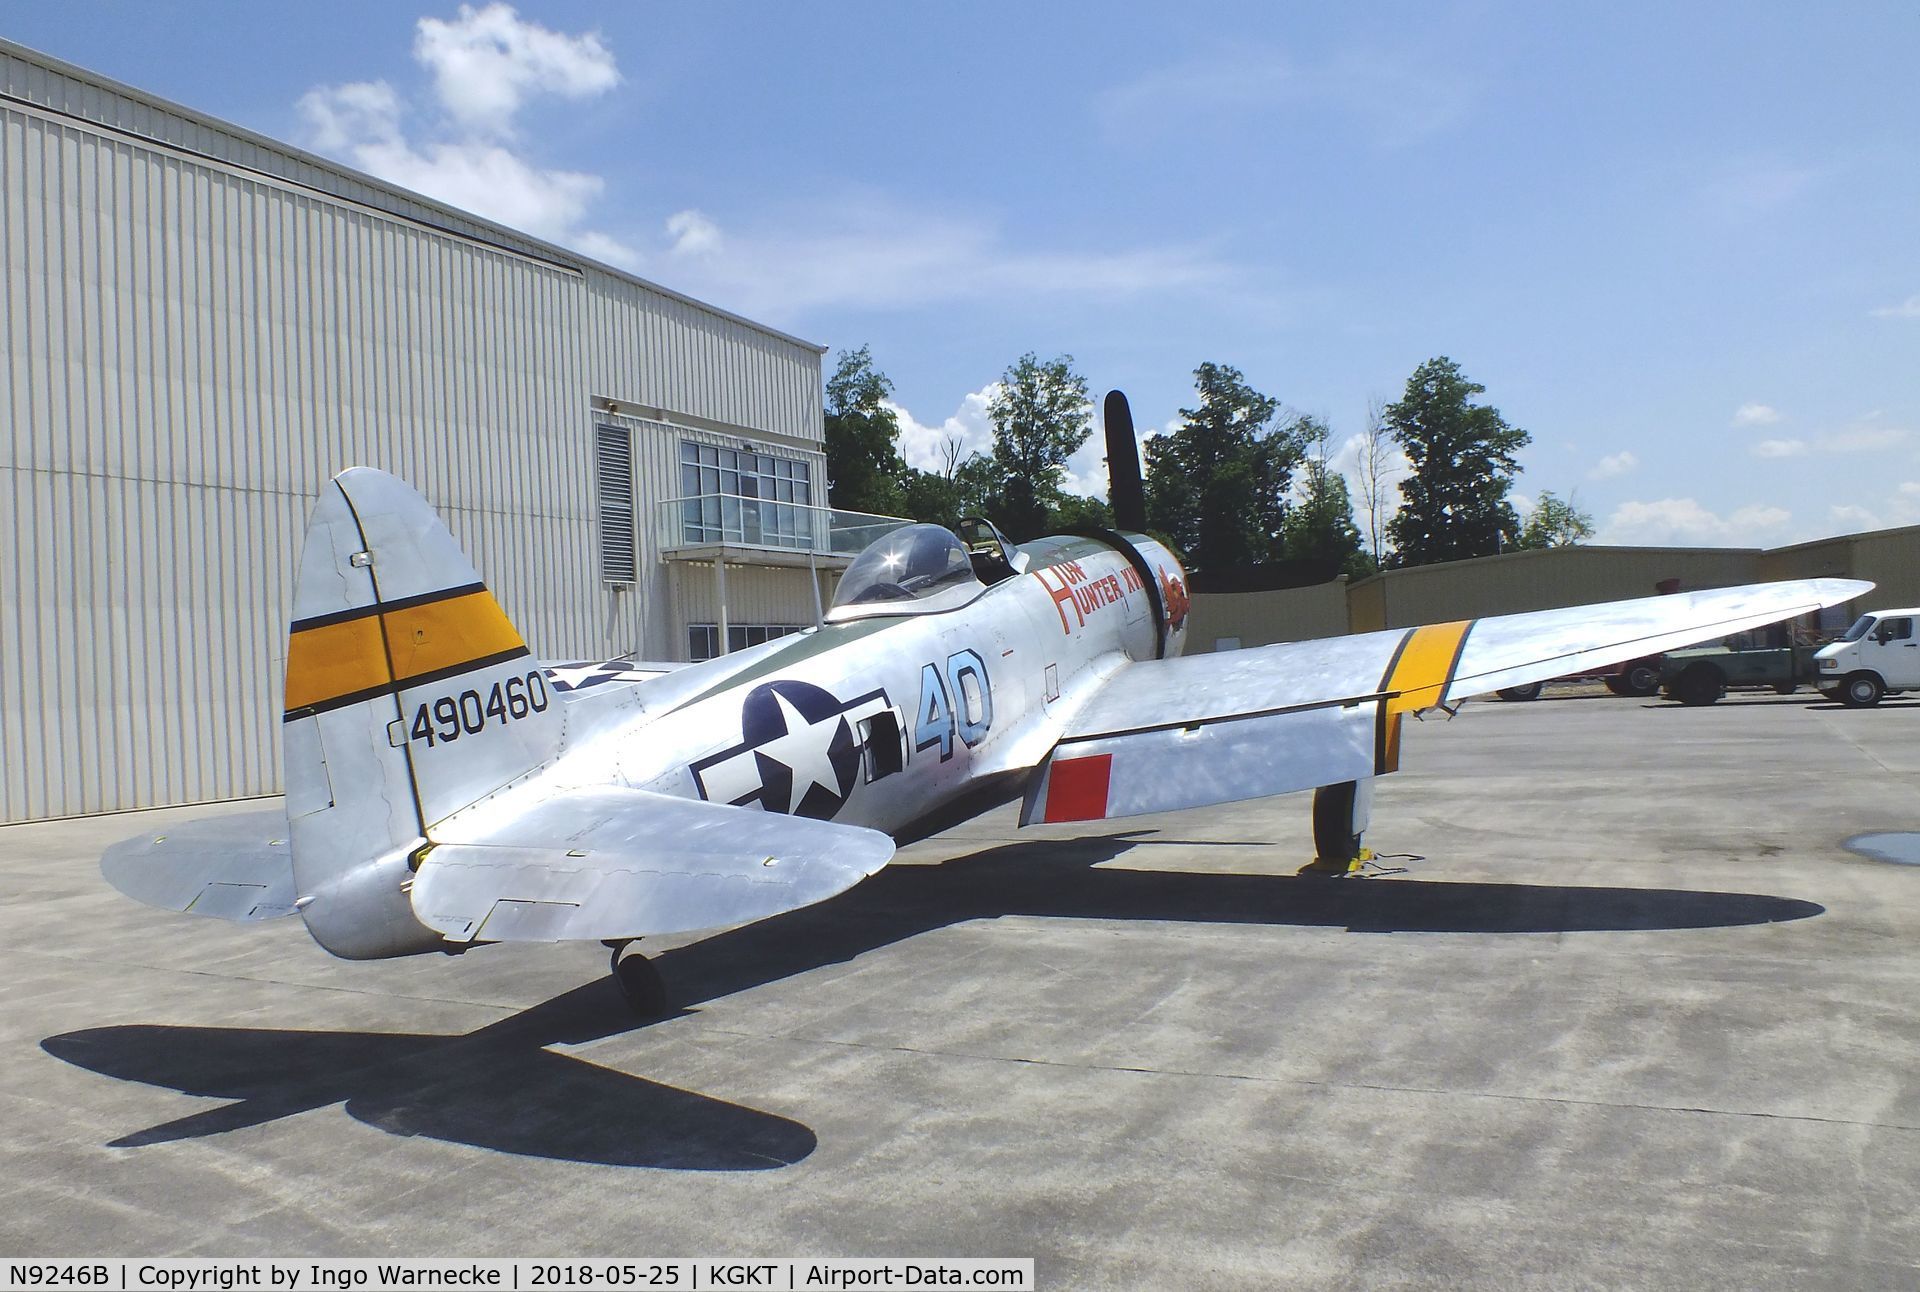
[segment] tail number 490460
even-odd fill
[[[492,723],[505,724],[545,710],[550,702],[543,672],[536,670],[522,677],[516,676],[492,685],[486,693],[472,689],[422,702],[415,711],[409,735],[431,747],[438,743],[455,741],[462,735],[476,735]]]

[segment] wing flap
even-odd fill
[[[1022,813],[1022,825],[1105,819],[1270,796],[1373,775],[1381,757],[1381,703],[1366,700],[1176,727],[1166,727],[1061,742],[1029,791]]]
[[[294,913],[295,893],[286,817],[279,811],[231,815],[188,822],[125,840],[110,847],[101,858],[101,875],[118,891],[146,904],[165,909],[242,922],[279,918]]]
[[[421,921],[455,942],[607,940],[705,930],[755,920],[830,898],[883,867],[893,854],[893,841],[879,831],[633,790],[595,789],[565,792],[509,816],[454,818],[432,829],[434,844],[420,865],[411,889],[413,908]]]

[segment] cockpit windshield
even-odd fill
[[[828,618],[830,622],[873,615],[914,614],[963,605],[985,590],[975,573],[967,549],[951,531],[933,524],[912,524],[893,531],[868,546],[848,568],[839,583]]]

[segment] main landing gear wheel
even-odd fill
[[[654,963],[637,949],[634,942],[617,945],[612,952],[611,971],[633,1013],[643,1019],[659,1018],[670,1010],[670,1003],[665,986]]]
[[[1346,782],[1317,788],[1312,809],[1316,859],[1301,870],[1300,874],[1340,876],[1358,871],[1371,854],[1363,847],[1362,838],[1370,817],[1371,780],[1363,782]]]

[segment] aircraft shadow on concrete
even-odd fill
[[[647,1026],[629,1016],[610,980],[600,979],[471,1033],[456,1035],[316,1032],[139,1025],[87,1029],[46,1038],[41,1047],[55,1057],[101,1074],[232,1102],[114,1140],[112,1147],[133,1147],[219,1134],[338,1104],[361,1122],[401,1136],[422,1136],[508,1153],[607,1165],[709,1170],[767,1169],[798,1163],[817,1146],[813,1131],[790,1119],[640,1078],[547,1048],[607,1038]],[[1006,915],[1341,928],[1357,933],[1521,934],[1732,927],[1802,919],[1824,912],[1817,903],[1757,894],[1388,879],[1367,882],[1268,874],[1171,872],[1097,867],[1149,839],[1132,832],[1070,840],[1036,840],[997,847],[935,865],[898,864],[833,900],[664,951],[656,961],[674,999],[691,1006],[769,984],[950,925]]]

